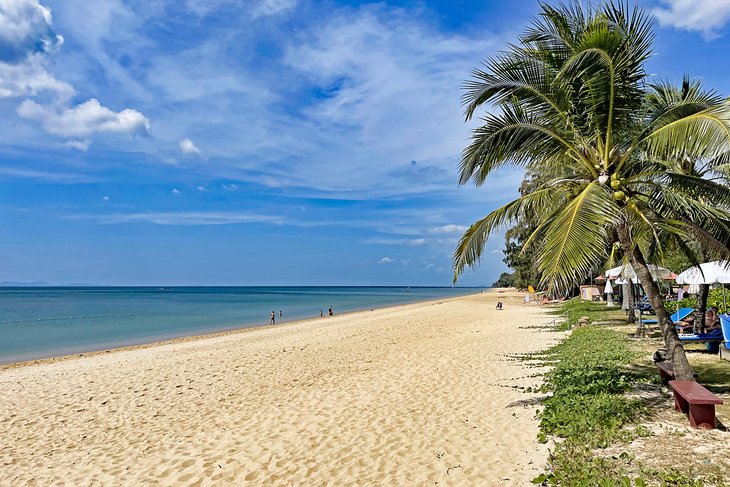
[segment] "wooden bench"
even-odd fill
[[[668,385],[669,381],[674,379],[674,374],[672,362],[665,361],[663,362],[656,362],[655,364],[659,369],[660,377],[662,385]],[[696,380],[698,377],[698,373],[694,373],[693,375]]]
[[[723,404],[722,400],[698,383],[693,381],[682,381],[672,380],[668,382],[674,393],[675,409],[689,415],[690,423],[692,427],[706,429],[714,429],[716,421],[715,418],[715,404]]]

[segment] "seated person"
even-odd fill
[[[680,333],[694,333],[694,317],[690,316],[681,321],[674,323]]]
[[[503,309],[503,305],[501,301],[498,301],[496,305],[496,309],[498,310],[502,310]]]
[[[710,332],[714,330],[717,330],[721,328],[720,324],[720,320],[717,307],[713,306],[707,311],[706,315],[705,328],[705,332]]]

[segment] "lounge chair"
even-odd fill
[[[726,349],[730,350],[730,314],[727,313],[719,316],[721,325],[721,329],[723,336],[724,341],[723,344]]]
[[[684,319],[694,312],[694,308],[679,308],[676,312],[671,315],[670,314],[670,318],[673,323],[676,323]],[[657,324],[658,322],[655,318],[650,320],[642,320],[644,324]]]
[[[703,342],[707,342],[707,351],[713,353],[718,353],[720,344],[723,342],[723,331],[719,328],[707,333],[695,334],[679,334],[678,336],[680,341],[686,343]]]
[[[715,341],[719,342],[723,342],[723,335],[722,330],[717,329],[707,333],[695,334],[678,334],[680,341],[691,342]]]

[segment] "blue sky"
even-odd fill
[[[511,43],[539,9],[536,1],[415,1],[211,0],[165,1],[71,0],[0,0],[0,229],[0,280],[107,284],[234,285],[451,285],[450,260],[457,238],[472,221],[515,196],[522,175],[510,172],[495,175],[486,187],[457,187],[458,156],[473,126],[463,122],[460,85],[481,61]],[[730,94],[729,39],[730,3],[726,0],[658,0],[639,3],[657,12],[655,55],[649,64],[651,74],[678,81],[686,72],[726,95]],[[464,276],[461,285],[490,285],[502,270],[502,238],[490,241],[480,267]]]

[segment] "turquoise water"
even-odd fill
[[[140,287],[35,288],[0,288],[0,364],[151,342],[166,339],[268,324],[272,310],[276,311],[277,322],[318,316],[321,309],[326,316],[329,305],[337,313],[476,293],[474,288],[386,287]],[[280,309],[283,313],[283,320],[278,319]]]

